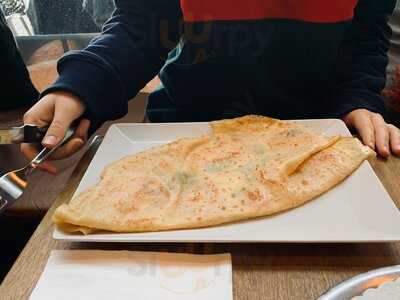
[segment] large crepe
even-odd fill
[[[112,164],[105,169],[98,184],[57,209],[53,217],[54,222],[62,229],[69,232],[80,231],[86,234],[98,230],[105,230],[119,232],[142,232],[203,227],[269,215],[299,206],[332,188],[352,173],[373,151],[354,138],[324,137],[296,124],[259,116],[247,116],[241,118],[212,122],[212,133],[196,138],[185,138],[126,157]]]

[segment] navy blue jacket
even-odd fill
[[[385,71],[388,60],[387,53],[391,31],[386,21],[395,7],[395,0],[337,0],[333,1],[307,0],[292,1],[268,0],[115,0],[116,9],[112,17],[104,26],[102,34],[91,42],[85,50],[67,53],[58,63],[59,78],[43,95],[56,90],[67,90],[77,95],[87,106],[87,116],[96,128],[105,121],[123,116],[127,111],[127,102],[158,73],[164,86],[155,93],[164,98],[150,97],[151,121],[173,121],[209,119],[255,113],[286,119],[293,118],[340,117],[354,109],[365,108],[375,112],[385,113],[380,93],[385,83]]]

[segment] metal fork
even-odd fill
[[[47,160],[54,151],[68,141],[72,137],[74,133],[74,129],[69,129],[63,139],[58,145],[51,149],[45,148],[27,165],[23,168],[16,170],[10,172],[0,177],[0,213],[4,211],[8,207],[18,200],[28,185],[28,178],[37,167],[43,162]]]

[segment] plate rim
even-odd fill
[[[147,242],[158,243],[168,242],[173,243],[198,242],[203,243],[273,243],[277,244],[282,243],[320,244],[347,243],[382,243],[400,241],[400,236],[398,237],[394,233],[392,237],[389,234],[383,238],[373,239],[368,238],[350,239],[327,239],[321,240],[313,238],[309,239],[291,239],[273,240],[251,239],[226,239],[215,237],[210,239],[192,238],[194,239],[182,238],[158,238],[160,237],[134,239],[134,237],[125,239],[120,237],[113,239],[111,232],[109,238],[99,237],[97,240],[94,234],[88,239],[81,235],[65,234],[55,227],[53,231],[53,239],[61,241],[92,242],[117,242],[126,243],[128,242],[143,243]],[[150,126],[154,127],[161,126],[179,126],[202,125],[208,124],[211,122],[184,122],[162,123],[136,123],[115,123],[110,126],[106,133],[103,141],[98,150],[105,144],[104,141],[113,131],[125,136],[120,129],[122,127],[145,127]],[[327,118],[329,119],[310,119],[286,120],[290,122],[297,122],[301,123],[306,122],[332,122],[333,126],[337,125],[345,129],[348,136],[352,135],[342,119]],[[386,193],[390,200],[394,202],[390,195],[374,171],[370,163],[366,160],[364,163],[367,167],[377,182]],[[94,157],[88,167],[89,170],[94,159]],[[136,233],[126,233],[126,235],[131,235]],[[122,235],[125,233],[116,233]],[[126,139],[131,142],[129,138]],[[87,169],[84,175],[86,175]]]
[[[398,274],[398,278],[400,278],[400,264],[394,265],[371,270],[354,276],[342,281],[338,284],[332,288],[322,294],[317,300],[344,300],[344,296],[348,297],[352,297],[361,296],[363,292],[370,288],[377,288],[379,285],[369,287],[365,289],[361,294],[357,291],[357,292],[354,289],[362,286],[366,282],[375,279],[392,275],[396,273]],[[353,293],[358,293],[351,295],[343,295],[343,293],[349,292],[351,293],[350,289],[353,289]]]

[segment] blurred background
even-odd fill
[[[114,8],[113,0],[13,0],[0,0],[0,4],[7,19],[9,25],[16,36],[25,35],[45,35],[50,34],[81,33],[96,32],[100,31],[102,25],[110,16]]]

